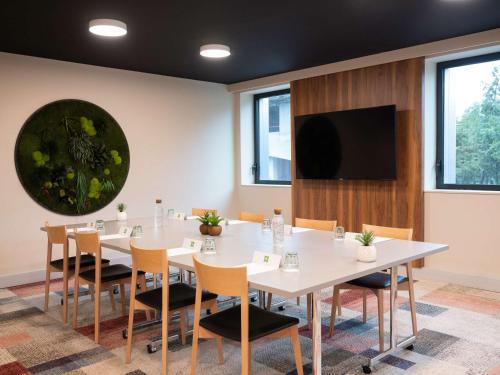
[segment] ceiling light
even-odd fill
[[[127,34],[127,27],[125,23],[117,20],[111,19],[94,19],[89,22],[89,31],[94,34],[107,37],[118,37]]]
[[[230,55],[230,49],[228,46],[219,44],[208,44],[200,47],[200,55],[205,57],[212,58],[221,58],[226,57]]]

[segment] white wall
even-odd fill
[[[9,54],[0,53],[0,166],[1,170],[0,219],[2,238],[0,245],[0,278],[5,286],[6,275],[37,271],[44,268],[46,239],[38,229],[46,219],[52,223],[83,222],[98,218],[114,219],[116,202],[127,202],[130,217],[151,216],[154,199],[161,196],[169,207],[187,211],[196,206],[216,207],[224,214],[236,214],[234,183],[234,171],[233,148],[232,99],[224,85],[103,68]],[[126,184],[114,202],[99,212],[88,217],[70,218],[51,213],[34,202],[23,189],[16,174],[14,159],[14,149],[17,135],[25,120],[38,108],[52,101],[65,98],[83,99],[101,106],[115,118],[126,134],[131,154],[130,172]]]

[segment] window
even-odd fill
[[[444,62],[437,64],[437,153],[436,172],[438,189],[493,190],[500,190],[500,53],[486,55]]]
[[[290,90],[287,89],[259,94],[254,96],[255,147],[255,162],[254,167],[255,183],[268,184],[290,184],[291,178],[291,132],[290,103]]]

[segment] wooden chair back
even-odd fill
[[[66,226],[62,225],[63,226],[50,226],[48,222],[45,222],[45,227],[47,234],[48,238],[48,242],[52,244],[60,244],[65,245],[67,242],[67,233]]]
[[[205,208],[192,208],[192,215],[195,216],[202,216],[206,213],[204,212],[208,212],[214,215],[217,215],[217,209]]]
[[[97,231],[87,232],[81,232],[75,231],[75,238],[77,253],[85,252],[86,253],[96,254],[96,258],[100,258],[101,254],[101,248],[99,234]]]
[[[140,270],[148,273],[159,274],[159,273],[163,274],[168,275],[168,264],[167,253],[166,249],[145,249],[136,247],[131,240],[130,247],[132,255],[132,267],[134,272]]]
[[[319,220],[299,218],[295,218],[295,225],[296,227],[307,228],[311,229],[329,231],[333,231],[337,225],[337,221],[335,220]]]
[[[364,231],[372,231],[376,236],[385,237],[404,240],[412,240],[413,236],[413,228],[404,228],[388,227],[372,225],[367,224],[363,224],[362,229]]]
[[[265,217],[264,215],[260,214],[253,213],[249,212],[240,212],[239,219],[245,221],[253,222],[258,223],[262,223]]]
[[[248,286],[246,266],[240,267],[221,267],[213,266],[200,262],[195,256],[193,260],[195,267],[197,287],[217,294],[234,297],[248,298]]]

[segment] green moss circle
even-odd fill
[[[103,109],[89,102],[71,99],[52,102],[38,109],[24,124],[18,136],[15,149],[15,162],[18,176],[25,190],[37,203],[53,212],[65,215],[77,216],[92,213],[108,205],[122,189],[128,176],[130,161],[129,147],[124,133],[114,118]]]

